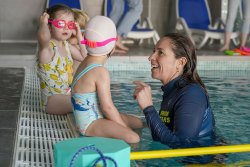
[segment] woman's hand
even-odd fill
[[[152,99],[151,88],[150,86],[145,83],[141,81],[135,81],[133,82],[136,86],[134,91],[134,95],[133,95],[136,100],[137,100],[139,105],[142,110],[143,110],[147,107],[153,105]]]

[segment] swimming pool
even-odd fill
[[[245,144],[250,143],[250,93],[250,75],[249,71],[199,71],[200,75],[202,79],[207,87],[210,98],[211,105],[214,112],[216,123],[216,129],[219,136],[223,137],[226,143],[231,145],[236,144]],[[161,84],[159,81],[151,79],[151,73],[146,71],[141,72],[137,71],[111,71],[111,85],[112,97],[115,104],[119,111],[126,113],[139,115],[140,116],[144,116],[132,96],[134,88],[132,82],[135,80],[141,80],[146,82],[152,86],[154,104],[157,110],[159,110],[162,92],[160,88]],[[149,129],[144,128],[141,132],[141,142],[137,145],[132,147],[132,151],[158,150],[169,149],[168,146],[152,141]],[[178,158],[172,158],[170,159],[160,159],[136,161],[138,166],[182,166],[184,165],[178,162]],[[233,164],[238,163],[241,161],[250,165],[250,161],[246,162],[250,159],[250,153],[237,153],[233,154],[227,154],[227,157],[223,156],[223,163],[228,164]]]

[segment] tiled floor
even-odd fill
[[[0,84],[0,91],[1,89],[0,98],[0,152],[0,166],[2,167],[6,167],[11,166],[14,145],[17,126],[17,122],[19,109],[20,99],[21,94],[24,75],[24,69],[20,68],[0,68],[0,77],[1,75]]]

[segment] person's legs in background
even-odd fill
[[[221,51],[228,50],[230,46],[231,35],[234,27],[234,23],[236,18],[238,9],[241,2],[241,0],[229,0],[228,9],[227,21],[226,24],[224,38],[224,45],[219,50]]]
[[[124,0],[111,0],[112,4],[112,9],[110,13],[110,18],[115,24],[117,26],[123,15],[124,11],[124,7],[125,3]]]
[[[142,0],[126,0],[128,4],[129,8],[128,12],[122,17],[121,16],[121,11],[123,15],[124,9],[125,0],[112,0],[112,3],[113,7],[111,12],[110,17],[115,23],[117,27],[118,39],[116,43],[116,49],[120,49],[126,52],[127,50],[128,52],[128,48],[122,44],[122,39],[127,37],[128,32],[131,31],[132,28],[136,22],[139,18],[142,12],[143,8]]]
[[[247,41],[248,33],[249,35],[250,21],[250,1],[248,0],[243,0],[242,6],[243,14],[243,23],[241,33],[242,31],[241,38],[240,47],[245,47]]]
[[[124,8],[125,4],[124,0],[111,0],[112,4],[112,9],[110,15],[110,19],[115,23],[116,27],[118,26],[123,16],[124,12]],[[120,53],[124,54],[127,52],[124,50],[120,49],[120,47],[117,47],[123,44],[121,42],[121,38],[118,33],[118,39],[116,43],[115,53],[116,51],[116,53]]]

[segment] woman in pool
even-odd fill
[[[214,124],[214,119],[212,111],[210,107],[208,94],[204,84],[198,75],[196,67],[197,59],[195,48],[189,38],[177,33],[173,33],[165,36],[159,40],[154,49],[153,53],[149,58],[152,67],[151,72],[152,78],[162,81],[163,86],[161,88],[163,92],[163,97],[159,114],[153,105],[150,86],[143,82],[139,81],[134,82],[136,86],[135,88],[134,95],[140,107],[144,112],[147,123],[151,130],[153,140],[166,144],[173,148],[184,147],[191,147],[208,146],[213,144]],[[208,162],[211,160],[201,158],[200,162]]]

